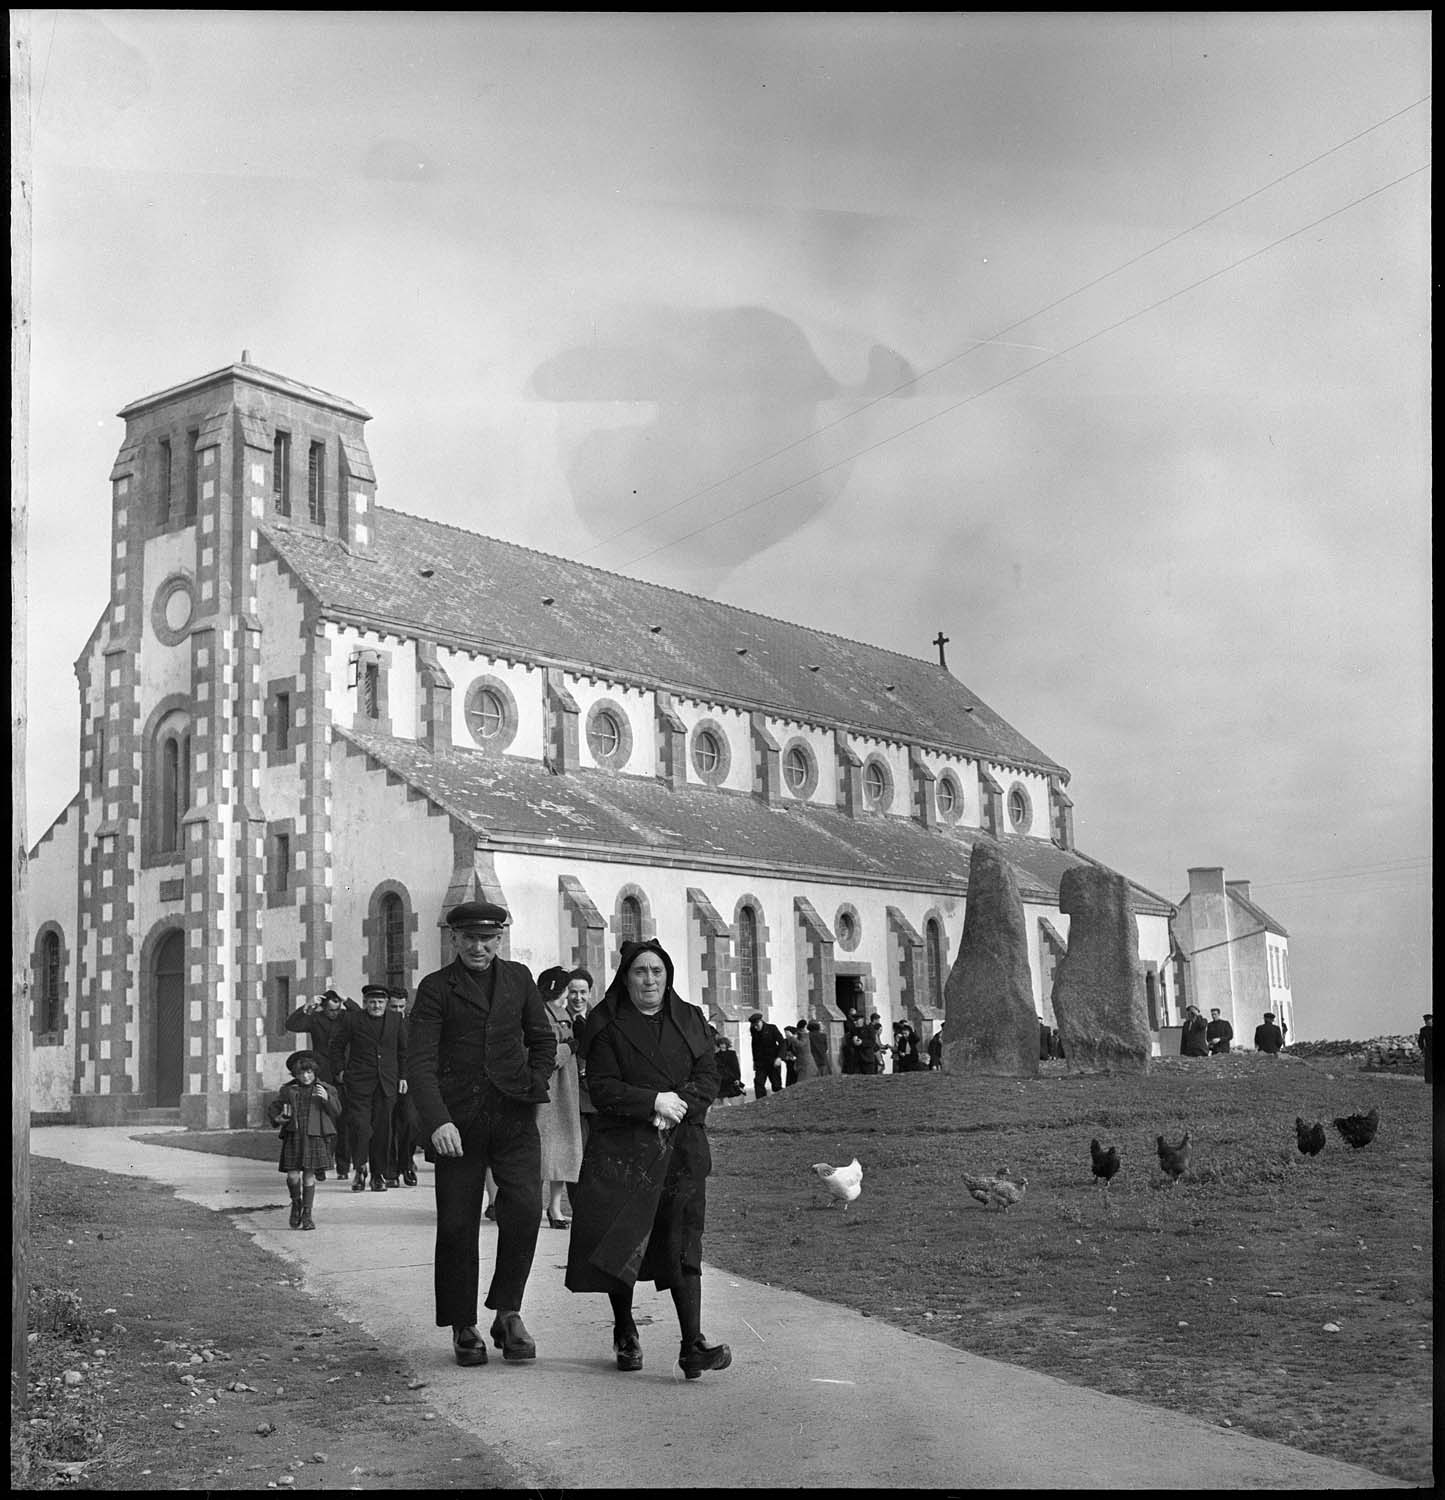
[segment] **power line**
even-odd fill
[[[1308,876],[1294,877],[1279,881],[1251,883],[1251,889],[1275,889],[1283,887],[1375,875],[1418,874],[1425,873],[1421,866],[1433,864],[1433,856],[1426,855],[1401,861],[1385,862],[1373,865],[1337,867],[1333,870],[1315,873]]]
[[[627,568],[749,511],[839,467],[846,465],[1047,365],[1128,324],[1334,218],[1428,170],[1431,164],[1427,163],[1373,190],[1134,312],[1021,370],[839,460],[657,546],[618,565]]]
[[[965,349],[836,418],[813,429],[796,440],[649,514],[582,550],[578,555],[587,556],[641,527],[772,461],[958,362],[978,348],[1000,341],[1003,337],[1129,269],[1162,250],[1431,100],[1428,94],[1223,207],[1195,223],[983,339],[973,340]]]

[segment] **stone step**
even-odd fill
[[[174,1125],[178,1126],[182,1123],[180,1109],[176,1107],[151,1107],[126,1112],[126,1125]]]

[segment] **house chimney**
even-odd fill
[[[247,349],[243,349],[241,356],[240,363],[244,365],[248,365],[251,363],[250,358],[250,351]]]
[[[1231,879],[1226,881],[1226,889],[1246,901],[1250,900],[1250,881],[1245,879]]]

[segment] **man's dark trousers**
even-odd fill
[[[374,1083],[369,1086],[348,1086],[346,1119],[351,1161],[355,1171],[365,1173],[368,1165],[373,1179],[380,1180],[391,1174],[389,1165],[391,1113],[397,1096],[388,1093],[381,1083]]]
[[[763,1069],[754,1069],[754,1084],[755,1098],[760,1099],[764,1097],[766,1090],[765,1085],[770,1082],[774,1093],[781,1092],[783,1086],[783,1071],[781,1062],[773,1062]]]
[[[497,1183],[495,1210],[498,1233],[494,1269],[484,1306],[494,1310],[519,1310],[534,1257],[542,1210],[540,1141],[536,1121],[537,1105],[507,1099],[489,1084],[482,1085],[476,1110],[455,1121],[461,1137],[462,1157],[435,1156],[437,1227],[434,1270],[437,1327],[477,1324],[480,1264],[479,1241],[486,1171],[489,1166]]]

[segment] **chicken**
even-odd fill
[[[1333,1122],[1336,1129],[1348,1144],[1357,1149],[1369,1145],[1375,1137],[1380,1121],[1379,1109],[1373,1106],[1366,1115],[1356,1113],[1347,1117],[1336,1117]]]
[[[987,1208],[995,1208],[1005,1212],[1011,1206],[1021,1201],[1027,1187],[1027,1177],[1012,1178],[1007,1166],[998,1168],[995,1176],[973,1176],[961,1173],[961,1180],[972,1198]]]
[[[858,1198],[861,1192],[862,1167],[855,1156],[848,1166],[837,1168],[823,1162],[813,1164],[812,1169],[824,1183],[833,1199],[841,1200],[845,1213],[849,1204]]]
[[[1091,1139],[1090,1146],[1092,1165],[1091,1170],[1096,1179],[1101,1181],[1106,1190],[1109,1186],[1111,1181],[1120,1169],[1120,1153],[1117,1147],[1102,1148],[1098,1139]]]
[[[1306,1127],[1302,1118],[1296,1117],[1297,1146],[1300,1152],[1311,1157],[1322,1151],[1326,1143],[1326,1136],[1322,1123],[1317,1120],[1312,1126]]]
[[[1161,1168],[1175,1184],[1188,1168],[1190,1159],[1190,1136],[1187,1130],[1177,1146],[1169,1146],[1162,1135],[1156,1136],[1156,1149]]]

